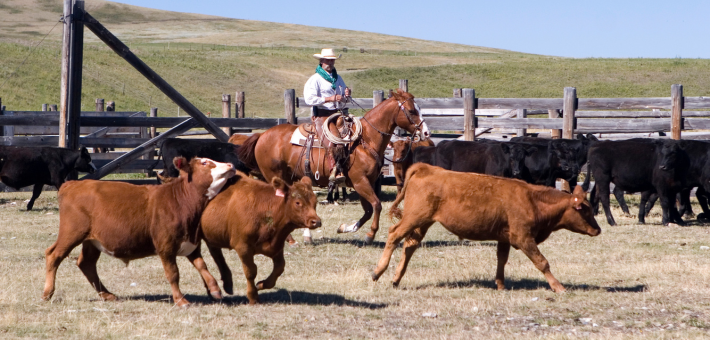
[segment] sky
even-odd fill
[[[471,0],[426,1],[422,0],[386,1],[359,0],[351,1],[273,0],[269,1],[185,0],[120,0],[116,2],[157,9],[222,16],[232,18],[296,24],[372,32],[391,35],[504,49],[526,53],[579,58],[595,57],[610,58],[710,58],[710,0],[641,1],[633,0],[512,1],[508,0],[479,1]]]

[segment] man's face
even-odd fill
[[[335,59],[320,59],[320,63],[322,68],[327,72],[332,73],[332,71],[334,68]]]

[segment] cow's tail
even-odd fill
[[[395,219],[402,219],[403,214],[401,208],[400,210],[399,205],[404,198],[409,182],[411,177],[415,174],[417,167],[410,167],[405,175],[402,189],[398,195],[390,208],[389,213],[390,220],[394,223]]]
[[[583,181],[582,189],[586,192],[588,192],[590,184],[591,176],[591,162],[588,162],[587,165],[587,171],[584,182]]]
[[[248,167],[253,170],[259,170],[255,154],[255,147],[258,140],[262,133],[254,133],[253,135],[246,139],[239,149],[237,153],[238,158]]]

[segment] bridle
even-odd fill
[[[404,106],[407,102],[411,100],[418,112],[419,111],[416,104],[413,100],[415,98],[409,98],[403,101],[398,101],[399,110],[397,112],[393,117],[393,124],[397,126],[396,120],[400,112],[403,112],[411,125],[414,126],[415,130],[410,136],[407,151],[404,156],[397,160],[393,160],[387,159],[383,154],[383,158],[393,163],[400,163],[404,161],[411,151],[416,133],[424,134],[421,127],[424,123],[424,119],[419,115],[420,119],[420,123],[416,124]],[[383,136],[390,137],[394,134],[381,131],[366,119],[364,115],[361,119],[362,119],[372,128]],[[372,155],[377,155],[376,160],[380,163],[378,155],[375,150],[369,150],[373,148],[366,143],[361,143]],[[349,97],[347,98],[361,109],[366,110]]]

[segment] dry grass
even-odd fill
[[[373,247],[362,245],[363,230],[354,235],[336,235],[335,226],[360,216],[359,204],[318,207],[325,227],[315,232],[315,246],[286,247],[287,268],[274,289],[261,292],[262,305],[248,306],[244,293],[245,285],[237,257],[232,251],[226,257],[235,274],[236,295],[227,297],[223,303],[210,303],[195,271],[184,258],[179,261],[182,276],[181,287],[195,306],[184,310],[173,307],[160,262],[157,258],[138,260],[125,267],[122,262],[105,256],[99,261],[99,271],[106,286],[123,299],[115,304],[100,301],[74,263],[78,249],[63,263],[58,272],[56,297],[49,303],[39,301],[44,281],[44,251],[56,238],[58,215],[55,192],[44,192],[35,205],[37,211],[25,212],[23,206],[30,193],[0,193],[0,338],[65,338],[69,339],[188,338],[355,338],[486,338],[499,339],[515,337],[540,338],[705,338],[710,324],[709,258],[710,234],[706,226],[694,223],[684,228],[661,227],[658,206],[652,213],[649,225],[639,225],[615,209],[618,227],[602,225],[603,233],[595,239],[561,230],[540,246],[557,278],[569,289],[564,296],[551,292],[543,276],[521,252],[513,250],[507,269],[508,291],[494,290],[495,242],[460,242],[441,227],[433,227],[414,257],[399,289],[390,287],[393,266],[374,284],[369,275],[381,253],[388,223],[384,223]],[[270,260],[258,256],[259,280],[271,271]],[[423,317],[424,313],[436,313],[436,318]],[[395,265],[401,256],[397,252],[391,265]]]

